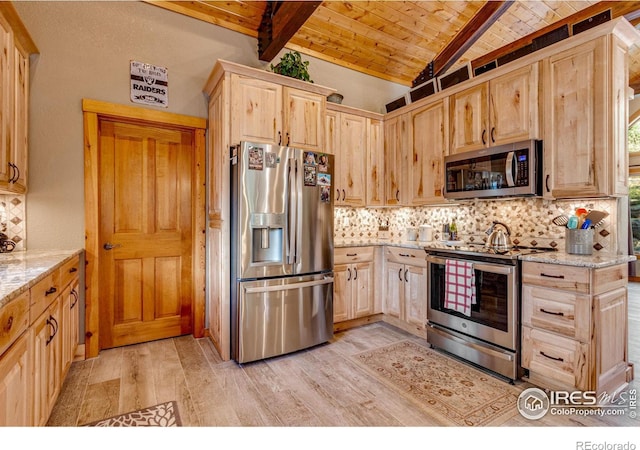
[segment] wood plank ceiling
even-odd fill
[[[564,24],[572,25],[605,10],[610,10],[612,19],[623,15],[638,28],[640,21],[640,2],[613,1],[601,2],[587,0],[571,1],[542,0],[530,1],[453,1],[447,0],[425,1],[328,1],[278,2],[232,0],[226,1],[148,1],[155,5],[260,39],[256,51],[261,60],[270,61],[284,47],[369,75],[408,86],[413,86],[435,75],[446,73],[470,61],[474,68],[531,43],[532,39]],[[630,82],[636,93],[640,93],[640,45],[634,45],[630,53]]]

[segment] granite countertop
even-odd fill
[[[593,268],[601,268],[629,262],[636,260],[636,257],[632,255],[618,255],[604,254],[582,255],[567,254],[563,251],[558,251],[519,256],[519,260],[525,261]],[[362,241],[352,240],[337,240],[333,243],[336,248],[345,247],[378,246],[389,246],[418,249],[423,249],[429,245],[429,242],[398,240],[382,240],[371,239]]]
[[[21,294],[51,273],[55,268],[81,253],[82,249],[74,250],[33,250],[19,251],[8,253],[0,253],[0,307],[2,307],[14,298]]]

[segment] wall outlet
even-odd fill
[[[343,220],[343,226],[345,227],[349,227],[350,225],[350,221],[349,217],[344,217]]]

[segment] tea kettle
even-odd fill
[[[512,244],[510,236],[511,232],[508,226],[501,222],[497,221],[493,221],[492,226],[485,232],[489,237],[486,244],[487,247],[497,252],[507,252],[512,248]],[[504,230],[500,229],[501,228],[496,229],[497,225],[503,226]]]
[[[0,232],[0,253],[6,253],[10,252],[16,247],[16,243],[14,241],[10,240],[6,234]]]

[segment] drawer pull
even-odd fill
[[[409,257],[410,255],[408,254],[400,253],[399,256],[404,257]]]
[[[70,273],[74,273],[78,271],[79,270],[75,267],[74,267],[70,269],[69,272]]]
[[[552,315],[560,316],[564,316],[564,313],[562,312],[556,312],[548,311],[543,308],[540,308],[540,312]]]
[[[47,296],[49,295],[57,292],[57,289],[54,287],[49,288],[45,293],[45,296]]]
[[[357,256],[357,253],[347,253],[346,256],[351,257]]]
[[[13,322],[13,316],[10,316],[7,321],[7,323],[5,327],[4,326],[4,331],[7,332],[11,329]]]
[[[552,360],[557,361],[564,362],[564,359],[560,357],[553,357],[546,354],[542,351],[541,350],[540,354],[545,357]]]
[[[563,275],[551,275],[543,273],[539,274],[543,277],[553,278],[558,279],[563,279],[566,277]]]

